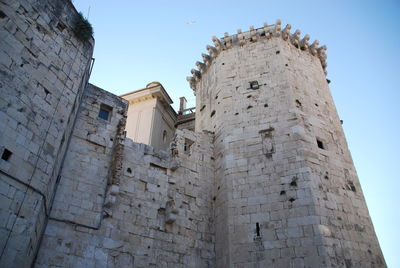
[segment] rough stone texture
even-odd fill
[[[117,144],[117,127],[120,121],[125,119],[126,115],[127,103],[125,100],[118,98],[108,92],[89,84],[85,91],[81,106],[68,150],[60,176],[60,182],[58,186],[50,216],[51,220],[65,221],[69,221],[94,228],[98,228],[100,224],[106,192],[107,186],[113,184],[109,177],[113,159],[113,150]],[[105,120],[99,117],[100,106],[104,104],[112,108],[109,120]]]
[[[309,37],[300,38],[300,31],[290,33],[290,26],[281,29],[280,20],[274,25],[213,39],[215,47],[208,47],[209,55],[203,54],[204,63],[199,62],[188,79],[196,94],[196,113],[178,118],[176,134],[168,151],[155,152],[152,147],[125,138],[127,102],[118,97],[87,83],[94,40],[83,44],[74,39],[71,30],[72,22],[77,13],[69,1],[38,1],[2,1],[0,5],[0,146],[2,157],[0,161],[0,225],[1,267],[80,267],[205,267],[386,267],[375,235],[362,192],[326,80],[326,47],[308,43]],[[99,111],[104,107],[111,113],[107,120],[99,118]],[[13,153],[8,158],[6,149]]]
[[[323,60],[279,37],[260,37],[248,40],[242,45],[229,45],[227,40],[238,37],[226,37],[220,41],[221,46],[208,69],[196,74],[196,131],[215,131],[214,152],[216,158],[215,175],[216,199],[215,211],[216,235],[216,267],[268,267],[274,265],[278,267],[384,267],[385,263],[378,244],[339,119],[324,75]],[[258,86],[251,88],[255,80]]]
[[[0,3],[0,134],[0,155],[6,149],[13,153],[8,160],[0,160],[0,266],[5,267],[27,267],[32,263],[54,195],[59,171],[66,149],[81,96],[87,80],[93,46],[93,40],[84,44],[74,39],[71,26],[77,14],[70,1],[53,0],[33,1],[15,1],[5,0]]]
[[[175,125],[177,129],[185,129],[194,131],[195,127],[195,113],[189,113],[187,114],[181,114],[183,115],[178,114],[176,123]]]
[[[173,156],[163,151],[156,153],[147,145],[135,143],[128,139],[124,142],[123,173],[119,178],[119,184],[111,186],[114,190],[115,201],[107,206],[106,213],[99,228],[89,228],[70,222],[49,220],[35,267],[45,267],[56,265],[67,267],[171,267],[215,267],[213,213],[213,166],[210,160],[213,152],[211,135],[177,130],[176,149]],[[68,203],[77,198],[67,194],[64,202]],[[189,140],[194,143],[185,151],[184,143]],[[91,214],[80,216],[91,220]],[[70,192],[73,193],[75,189],[69,188]],[[179,159],[181,164],[175,163]],[[171,171],[178,165],[178,169]]]

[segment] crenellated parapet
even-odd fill
[[[326,45],[319,46],[319,41],[315,40],[310,45],[310,36],[307,34],[301,37],[301,31],[298,29],[291,33],[291,25],[287,24],[282,30],[281,20],[278,19],[275,24],[271,25],[264,23],[264,27],[255,29],[252,25],[248,32],[242,32],[242,29],[237,30],[237,34],[230,35],[227,33],[220,39],[215,36],[211,37],[214,46],[208,45],[206,47],[208,54],[202,54],[203,62],[196,61],[196,65],[197,69],[191,69],[192,76],[187,77],[187,81],[189,82],[191,88],[196,91],[197,82],[200,81],[202,74],[204,74],[212,63],[214,59],[218,56],[220,52],[236,46],[243,46],[247,43],[253,43],[263,39],[280,38],[283,40],[288,42],[300,50],[307,51],[312,55],[318,57],[325,74],[327,74],[326,70],[327,64]]]

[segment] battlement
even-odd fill
[[[207,45],[206,47],[208,54],[202,53],[203,62],[195,62],[197,69],[191,69],[192,76],[188,76],[187,80],[196,94],[196,85],[213,61],[219,54],[220,52],[236,46],[244,46],[245,44],[257,42],[259,40],[275,38],[279,37],[288,42],[300,50],[307,51],[312,55],[318,57],[320,61],[325,74],[327,74],[326,68],[327,66],[327,57],[326,53],[327,45],[319,46],[319,41],[317,40],[309,44],[310,36],[307,34],[301,39],[301,32],[298,28],[294,33],[291,33],[291,25],[287,24],[282,30],[281,21],[278,19],[275,24],[269,25],[265,22],[263,27],[255,29],[252,25],[248,31],[243,33],[241,29],[237,29],[237,34],[228,35],[227,31],[221,39],[219,39],[213,35],[212,39],[214,46]]]

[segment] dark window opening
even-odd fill
[[[163,143],[166,143],[167,141],[167,132],[168,131],[164,130],[162,136]]]
[[[62,32],[66,27],[66,25],[62,24],[64,23],[59,22],[56,27],[58,28],[56,29],[58,29]]]
[[[318,139],[317,138],[317,142],[318,148],[323,149],[325,149],[325,147],[322,141]]]
[[[1,158],[6,161],[8,161],[10,158],[12,154],[12,152],[5,148],[2,154],[2,157]]]
[[[250,89],[259,89],[259,86],[258,81],[253,81],[249,82],[250,84]]]
[[[0,18],[2,19],[6,17],[6,14],[4,12],[0,11]]]
[[[356,188],[353,182],[349,181],[348,183],[349,185],[349,189],[350,187],[351,191],[356,192]]]
[[[131,168],[127,168],[127,171],[130,175],[132,172]]]
[[[109,106],[104,104],[101,104],[100,107],[99,113],[98,117],[104,120],[109,121],[111,116],[112,109],[113,108]]]
[[[256,224],[256,234],[259,238],[260,236],[260,226],[258,222]]]
[[[215,110],[213,110],[210,115],[210,117],[213,117],[215,114],[216,113]]]
[[[185,139],[184,148],[185,155],[186,154],[190,154],[190,149],[194,142],[195,141],[193,141],[189,139]]]

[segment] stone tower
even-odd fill
[[[202,54],[204,62],[196,62],[198,70],[192,70],[193,77],[187,77],[196,95],[196,131],[214,132],[215,186],[215,205],[216,267],[277,267],[385,267],[384,259],[379,246],[341,125],[326,79],[326,46],[320,46],[317,40],[310,44],[308,34],[301,38],[300,29],[291,34],[289,24],[283,30],[279,20],[274,24],[244,32],[240,30],[234,35],[225,34],[221,39],[213,37],[214,47],[207,46],[208,54]]]
[[[94,39],[80,40],[75,27],[83,20],[70,1],[58,0],[26,1],[3,0],[0,4],[0,232],[0,267],[152,267],[233,268],[252,267],[386,267],[378,244],[325,75],[326,59],[325,46],[319,47],[317,40],[309,45],[309,37],[300,38],[300,30],[291,35],[289,25],[282,31],[280,20],[274,25],[213,39],[215,47],[207,46],[209,54],[203,54],[204,63],[199,62],[189,81],[197,96],[196,113],[183,102],[177,115],[169,105],[172,101],[159,83],[151,83],[144,89],[124,95],[125,100],[88,83],[93,63]],[[126,127],[137,125],[141,118],[155,121],[146,127],[154,147],[135,142],[125,133]]]

